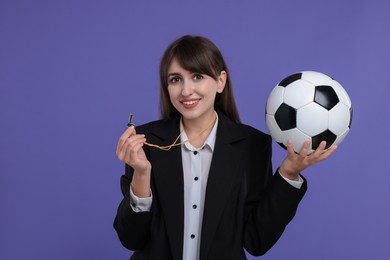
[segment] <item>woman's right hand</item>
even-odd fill
[[[150,174],[151,170],[151,165],[146,156],[142,148],[146,140],[144,134],[136,134],[136,130],[135,130],[134,126],[130,126],[121,136],[119,140],[117,145],[116,154],[119,159],[127,164],[132,167],[137,174]]]

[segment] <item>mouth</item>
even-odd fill
[[[188,109],[196,107],[201,99],[199,97],[199,99],[183,100],[180,101],[180,102],[184,107]]]

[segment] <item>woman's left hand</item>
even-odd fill
[[[313,165],[328,158],[332,154],[334,153],[337,147],[336,145],[331,146],[328,150],[325,151],[326,143],[325,141],[322,141],[316,150],[312,153],[308,155],[308,153],[310,146],[310,140],[305,141],[303,146],[299,154],[296,154],[293,148],[293,143],[290,139],[287,144],[287,149],[288,153],[287,157],[283,161],[279,170],[282,175],[287,178],[293,180],[297,179],[300,172],[301,172],[308,167]]]

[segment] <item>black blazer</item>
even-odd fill
[[[306,180],[301,189],[294,188],[277,174],[272,175],[271,156],[271,137],[249,126],[235,123],[219,112],[219,121],[215,146],[207,184],[200,247],[200,259],[246,259],[244,249],[254,256],[262,255],[273,246],[295,214],[298,205],[306,190]],[[131,250],[135,251],[131,259],[182,259],[184,214],[184,186],[180,147],[174,147],[169,152],[144,146],[146,154],[152,165],[151,187],[153,195],[151,212],[134,213],[129,204],[129,187],[132,177],[133,169],[126,164],[126,173],[121,178],[121,189],[124,197],[119,206],[114,223],[114,227],[123,246]],[[137,133],[144,133],[148,142],[163,145],[170,145],[179,133],[179,117],[168,121],[156,121],[137,127]]]

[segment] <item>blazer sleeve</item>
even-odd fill
[[[130,183],[132,179],[133,170],[130,166],[126,165],[125,167],[126,171],[125,175],[122,175],[120,180],[121,190],[124,197],[121,202],[118,208],[116,216],[114,222],[114,227],[121,242],[123,246],[133,251],[137,250],[142,249],[147,242],[150,238],[150,225],[152,217],[152,212],[134,212],[130,205]]]
[[[272,153],[272,140],[268,135],[262,142],[255,141],[249,150],[251,153],[249,157],[255,157],[249,164],[246,184],[247,188],[247,198],[245,204],[245,215],[244,232],[243,236],[245,249],[251,254],[257,256],[265,254],[279,239],[288,223],[292,220],[296,212],[298,205],[305,193],[307,188],[307,184],[305,178],[301,189],[297,189],[284,180],[277,172],[273,174],[271,157]]]

